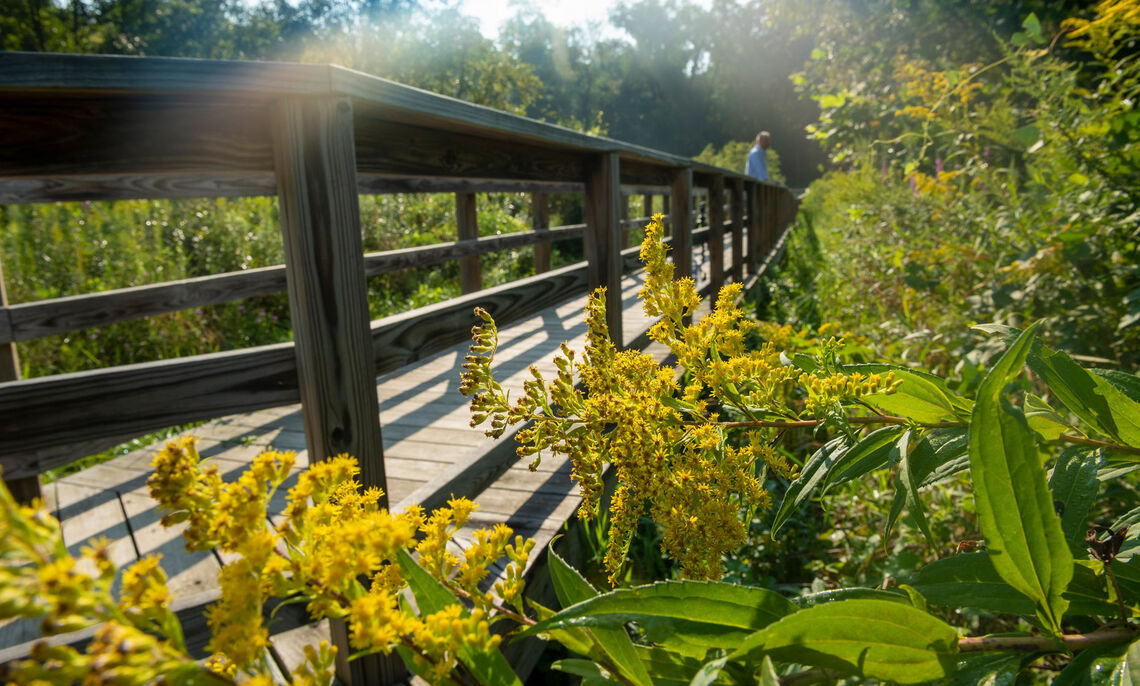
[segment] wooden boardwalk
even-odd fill
[[[537,538],[539,553],[573,515],[581,499],[570,479],[569,460],[547,458],[534,473],[514,457],[513,432],[493,440],[469,425],[468,400],[458,392],[462,363],[468,347],[465,343],[377,379],[389,497],[395,511],[412,502],[434,507],[453,495],[474,497],[479,505],[465,532],[504,521],[521,534]],[[119,566],[128,565],[143,554],[161,554],[176,608],[197,609],[216,596],[216,574],[225,560],[220,554],[185,552],[179,527],[164,529],[146,487],[152,456],[159,446],[149,446],[47,484],[44,499],[62,523],[63,534],[70,551],[75,554],[94,536],[112,540],[112,557]],[[217,465],[226,480],[236,479],[258,452],[268,448],[298,452],[294,476],[279,489],[269,507],[272,514],[284,509],[286,492],[308,461],[299,404],[219,418],[189,432],[199,437],[198,448],[202,457]],[[501,329],[495,371],[502,384],[517,398],[533,364],[549,378],[556,374],[551,360],[563,340],[578,352],[585,346],[584,295]],[[644,349],[651,320],[643,314],[637,295],[643,279],[640,272],[622,278],[624,344]],[[286,668],[297,659],[302,644],[328,637],[327,624],[297,626],[295,621],[273,636],[277,657]],[[0,626],[0,662],[27,653],[29,642],[39,639],[37,621],[13,621]],[[707,284],[707,268],[697,284]],[[654,345],[659,360],[666,352]]]

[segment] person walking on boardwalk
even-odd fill
[[[770,135],[768,131],[762,131],[756,135],[756,142],[754,146],[750,151],[747,158],[745,174],[759,180],[769,180],[767,150],[770,146]]]

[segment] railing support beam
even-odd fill
[[[386,489],[374,365],[371,346],[356,175],[352,106],[348,98],[307,99],[293,98],[278,102],[272,114],[274,157],[302,413],[310,464],[345,452],[360,460],[362,484]],[[338,648],[337,676],[353,685],[395,682],[401,667],[393,661],[374,658],[349,662],[340,658],[350,653],[342,620],[333,624],[332,637]]]
[[[41,478],[37,475],[12,479],[5,479],[5,484],[17,502],[24,504],[30,504],[33,500],[42,498]],[[21,380],[20,366],[16,344],[12,342],[0,343],[0,382]],[[8,306],[2,262],[0,262],[0,309]]]
[[[544,193],[533,193],[532,198],[532,230],[537,231],[548,231],[550,227],[549,195]],[[534,270],[536,275],[549,271],[551,267],[551,251],[552,247],[549,241],[534,244]]]
[[[709,240],[711,285],[710,292],[715,301],[724,282],[724,222],[725,218],[724,205],[724,178],[720,175],[714,175],[709,186],[709,193],[707,202],[709,227],[710,227]]]
[[[671,201],[670,211],[672,227],[672,254],[675,267],[675,278],[692,277],[692,232],[693,228],[692,205],[692,187],[693,177],[691,168],[683,168],[674,171],[670,195]]]
[[[620,255],[621,246],[620,203],[622,197],[620,190],[620,161],[617,153],[603,153],[594,158],[588,169],[585,196],[585,215],[587,227],[587,237],[585,243],[590,288],[606,287],[606,317],[612,341],[619,350],[623,347],[621,284],[622,266]]]
[[[749,183],[746,187],[748,206],[747,254],[748,272],[752,276],[758,273],[760,264],[762,259],[761,252],[763,225],[763,211],[761,207],[761,184]]]
[[[730,203],[732,242],[732,277],[735,282],[741,282],[743,278],[744,246],[744,187],[742,179],[733,179],[730,189]]]
[[[456,193],[455,198],[458,240],[473,240],[479,238],[476,197],[474,193]],[[459,277],[461,292],[467,294],[479,291],[482,286],[481,275],[480,256],[476,255],[459,259]]]

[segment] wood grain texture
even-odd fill
[[[286,286],[285,267],[267,267],[245,271],[182,280],[164,283],[14,305],[0,312],[10,320],[11,326],[7,336],[0,329],[0,340],[25,341],[76,330],[170,312],[212,305],[282,291]]]
[[[352,104],[346,98],[316,100],[286,99],[277,104],[272,123],[276,171],[300,396],[310,462],[321,461],[345,452],[356,457],[361,465],[360,483],[385,489],[379,416],[372,361],[359,206],[356,194]]]
[[[455,193],[455,201],[458,241],[473,241],[479,237],[478,221],[476,197],[474,193]],[[468,294],[480,290],[482,286],[482,279],[479,256],[472,256],[459,259],[459,279],[462,294]]]
[[[743,182],[739,179],[732,179],[729,190],[729,201],[732,238],[732,265],[731,269],[732,279],[736,282],[742,282],[744,273],[743,269],[745,252],[744,247],[744,205]]]
[[[276,196],[275,176],[270,172],[215,172],[208,173],[95,174],[0,178],[0,204],[76,201],[181,198]],[[530,181],[366,175],[358,175],[357,192],[362,195],[375,194],[459,192],[540,192],[581,193],[584,183],[564,182],[557,183]]]
[[[545,193],[532,193],[531,197],[532,205],[532,231],[537,232],[548,232],[550,228],[549,223],[549,195]],[[550,270],[551,254],[551,244],[548,240],[534,244],[534,266],[535,274],[541,274]]]
[[[53,449],[105,439],[115,442],[162,428],[223,415],[297,402],[299,397],[292,343],[250,349],[39,378],[0,384],[0,463],[5,474],[20,475],[34,474],[67,461],[66,453]]]
[[[622,332],[622,311],[620,281],[622,271],[620,257],[621,249],[620,210],[620,160],[616,153],[604,153],[595,158],[587,176],[585,197],[583,201],[587,227],[587,235],[585,243],[591,290],[601,287],[606,287],[606,319],[616,347],[621,348],[622,342],[616,332]]]
[[[714,175],[710,181],[708,201],[708,219],[710,231],[709,240],[711,291],[715,299],[723,284],[725,272],[724,263],[724,239],[723,234],[725,225],[724,196],[724,181],[722,176]]]
[[[673,219],[672,226],[673,248],[671,252],[675,268],[675,278],[693,277],[692,247],[693,217],[692,187],[693,173],[692,168],[687,167],[674,171],[670,196],[670,214]]]
[[[365,106],[356,109],[356,154],[359,171],[365,174],[389,174],[423,176],[437,176],[557,182],[580,182],[584,177],[585,156],[580,153],[559,148],[514,140],[499,140],[482,137],[474,133],[459,133],[445,129],[399,123],[381,119],[384,110]]]
[[[102,176],[159,173],[238,173],[272,171],[272,157],[267,122],[268,110],[262,104],[221,100],[200,94],[194,97],[118,96],[32,96],[16,97],[0,92],[0,177],[43,177],[92,174]]]

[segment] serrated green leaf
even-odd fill
[[[1133,374],[1118,370],[1107,370],[1095,368],[1090,371],[1107,381],[1123,393],[1133,401],[1140,402],[1140,377]]]
[[[987,552],[957,554],[928,564],[910,578],[909,584],[917,590],[932,604],[947,607],[967,607],[1022,616],[1033,616],[1036,605],[1028,598],[1018,593],[997,574]],[[1069,602],[1068,615],[1112,615],[1116,608],[1108,599],[1104,580],[1082,564],[1073,564],[1073,579],[1063,595]]]
[[[978,390],[969,435],[970,464],[979,526],[986,542],[988,554],[996,570],[1004,581],[1033,601],[1042,620],[1054,633],[1061,633],[1060,621],[1069,602],[1062,595],[1073,574],[1072,556],[1055,512],[1032,434],[1024,417],[1004,396],[1004,387],[1021,372],[1039,323],[1027,329],[1002,356],[986,376]]]
[[[702,666],[702,661],[671,652],[659,647],[636,646],[638,659],[645,665],[652,678],[654,686],[687,686]]]
[[[1097,476],[1101,462],[1100,453],[1074,447],[1063,451],[1052,471],[1049,481],[1049,487],[1053,495],[1054,505],[1060,508],[1062,529],[1069,545],[1077,550],[1083,549],[1083,541],[1087,528],[1087,515],[1099,489],[1099,482]]]
[[[788,662],[831,669],[850,675],[909,684],[943,678],[953,671],[957,660],[957,631],[946,623],[909,605],[877,600],[847,600],[813,607],[788,616],[749,637],[729,659],[770,657],[777,662]]]
[[[902,435],[896,445],[896,450],[899,456],[899,471],[895,482],[896,486],[896,502],[900,502],[900,495],[915,523],[923,534],[931,548],[937,548],[937,544],[930,529],[922,502],[918,497],[918,487],[910,465],[910,458],[909,441],[912,433],[908,431]],[[886,536],[889,537],[891,524],[898,515],[893,504],[891,515],[888,524]]]
[[[1036,348],[1028,360],[1030,367],[1043,379],[1060,402],[1097,431],[1125,444],[1140,448],[1140,402],[1135,401],[1105,378],[1081,367],[1064,353],[1052,351],[1042,345]]]
[[[825,493],[831,487],[863,476],[887,464],[892,448],[906,428],[902,426],[890,426],[878,429],[864,437],[836,460],[826,472],[820,484],[821,492]]]
[[[850,587],[823,591],[802,596],[791,599],[796,606],[802,609],[821,604],[853,599],[872,599],[909,604],[910,600],[906,595],[894,589],[886,590],[858,587]]]
[[[1072,427],[1043,400],[1034,394],[1026,393],[1023,411],[1031,429],[1046,440],[1057,440],[1061,434],[1072,430]]]
[[[598,627],[588,630],[596,639],[601,649],[610,659],[622,675],[634,683],[652,686],[652,679],[638,658],[631,640],[624,627],[612,628]],[[569,565],[551,549],[547,552],[549,556],[549,569],[558,600],[563,607],[568,607],[595,597],[599,594],[579,572]]]
[[[912,453],[912,467],[920,489],[927,487],[967,469],[969,465],[968,442],[968,431],[964,428],[927,432]]]
[[[818,485],[848,450],[844,437],[838,437],[826,443],[809,458],[801,469],[799,475],[791,482],[777,511],[772,524],[772,535],[775,535],[795,510],[812,495]]]
[[[708,648],[731,649],[751,633],[792,612],[797,608],[779,594],[766,589],[722,583],[687,581],[674,582],[670,581],[626,589],[619,589],[590,599],[567,608],[523,632],[524,636],[564,627],[619,627],[628,622],[637,622],[651,641],[688,656],[703,657]]]

